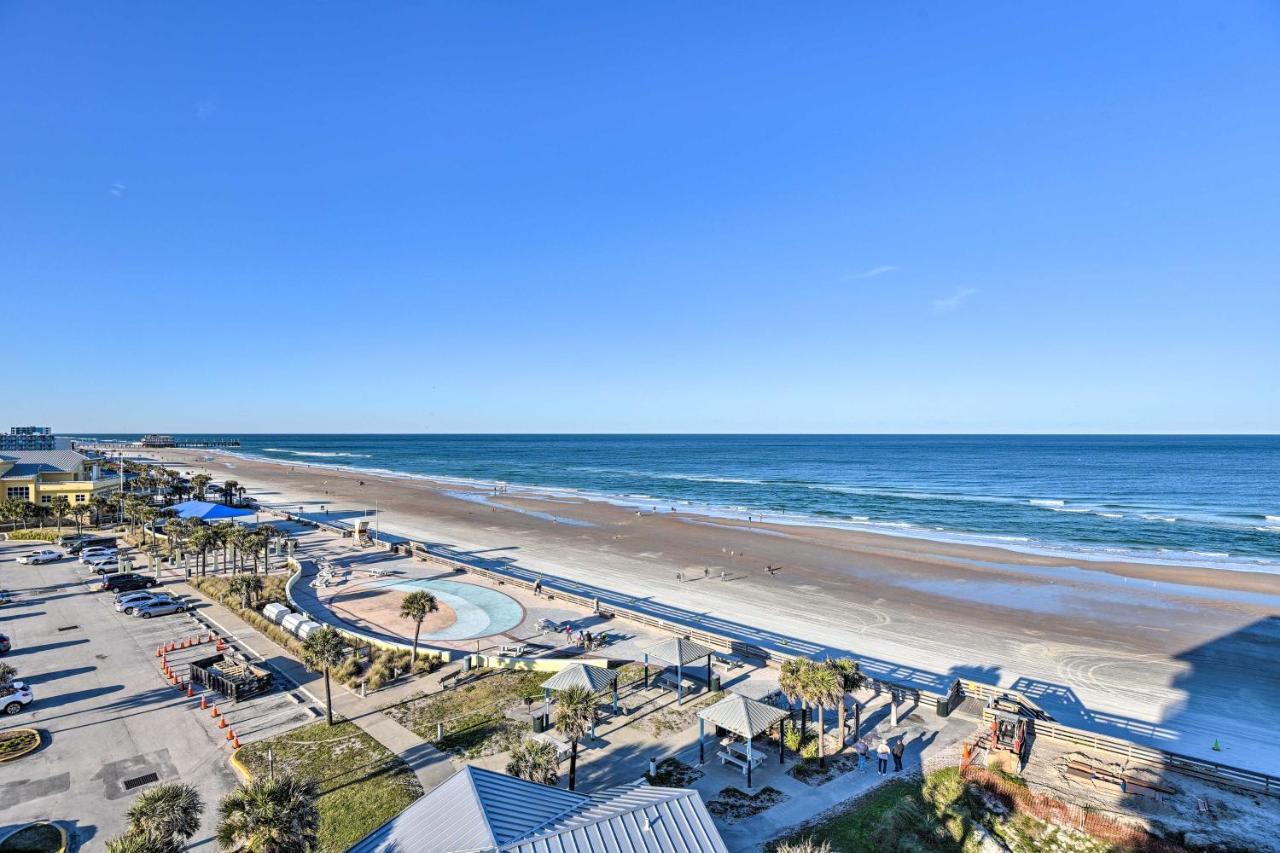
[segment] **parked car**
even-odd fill
[[[173,598],[159,599],[137,606],[134,610],[134,615],[145,619],[161,615],[183,612],[189,609],[189,603],[182,599]]]
[[[4,634],[0,634],[0,655],[7,654],[11,649],[11,642],[8,636]]]
[[[84,549],[79,556],[79,562],[82,564],[87,564],[98,558],[118,555],[118,549],[114,547],[109,547],[100,546]]]
[[[115,557],[108,557],[90,564],[89,568],[95,573],[100,575],[113,574],[126,570],[124,565]]]
[[[157,586],[157,581],[153,578],[133,573],[120,573],[118,574],[103,576],[100,591],[116,592],[138,590]]]
[[[56,561],[62,558],[63,554],[57,550],[51,549],[42,549],[22,555],[16,559],[18,563],[23,564],[36,565]]]
[[[78,541],[70,545],[67,550],[71,555],[79,555],[90,548],[101,547],[114,548],[117,544],[117,538],[113,536],[111,537],[94,537]]]
[[[94,538],[91,534],[64,534],[58,537],[56,544],[64,548],[68,548],[74,544]]]
[[[153,592],[149,591],[134,591],[116,595],[115,608],[117,612],[122,612],[128,615],[133,615],[138,607],[156,601],[164,600],[173,598],[172,594],[164,591]]]
[[[14,715],[20,712],[24,706],[29,704],[34,700],[34,696],[29,686],[21,681],[12,681],[6,686],[0,686],[0,707],[7,715]]]

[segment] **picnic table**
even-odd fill
[[[663,687],[674,690],[677,688],[677,677],[675,673],[668,670],[661,673],[655,678],[654,683],[656,686]],[[690,677],[686,675],[680,681],[686,692],[692,693],[701,688],[702,683],[696,679]]]
[[[534,740],[549,744],[555,748],[557,761],[562,761],[570,755],[571,749],[570,745],[559,739],[549,732],[541,732],[530,735]]]
[[[746,744],[735,739],[731,739],[723,743],[724,748],[717,752],[722,764],[732,764],[736,766],[745,774],[749,764],[752,768],[759,767],[765,760],[764,750],[753,750],[748,758]]]
[[[498,652],[499,656],[509,656],[520,657],[525,656],[529,649],[527,645],[523,643],[515,644],[504,644],[500,646]]]

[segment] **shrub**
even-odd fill
[[[7,538],[12,541],[35,541],[54,542],[61,534],[55,528],[39,528],[37,529],[25,529],[13,531],[7,534]]]

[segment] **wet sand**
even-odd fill
[[[1273,652],[1280,639],[1280,576],[1204,568],[1085,561],[1028,555],[1000,549],[825,528],[719,519],[678,512],[643,513],[597,501],[494,494],[484,489],[188,451],[154,452],[185,472],[205,468],[219,481],[236,478],[265,504],[318,513],[322,504],[339,518],[378,505],[382,530],[490,558],[511,558],[523,567],[784,634],[828,651],[853,651],[879,674],[898,680],[935,683],[957,676],[1019,688],[1065,723],[1271,772],[1280,771],[1280,751],[1272,744],[1271,725],[1280,708],[1280,675]],[[1214,738],[1222,739],[1225,752],[1209,752]]]

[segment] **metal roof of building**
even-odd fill
[[[786,710],[735,693],[729,692],[725,698],[713,705],[698,712],[697,716],[707,721],[744,737],[749,738],[767,731],[789,715]]]
[[[28,478],[40,473],[70,473],[79,471],[89,458],[68,448],[51,450],[9,451],[0,452],[0,462],[13,462],[12,467],[2,473],[4,478]]]
[[[347,853],[601,853],[728,853],[697,791],[649,787],[643,780],[588,796],[469,766],[468,765],[354,846]]]
[[[699,660],[715,653],[713,649],[682,637],[674,637],[662,641],[643,650],[649,656],[668,663],[683,665]]]
[[[502,848],[505,853],[635,853],[728,853],[726,848],[699,794],[693,790],[652,787],[641,781],[604,791],[592,797],[589,805],[568,818],[559,820],[532,836]]]
[[[532,782],[468,765],[351,848],[347,853],[459,853],[463,851],[491,851],[530,834],[554,820],[588,803],[591,799],[585,795]]]
[[[592,665],[579,663],[568,667],[557,673],[542,684],[543,688],[554,690],[562,690],[574,687],[583,688],[594,694],[613,687],[616,681],[616,673],[608,669]]]

